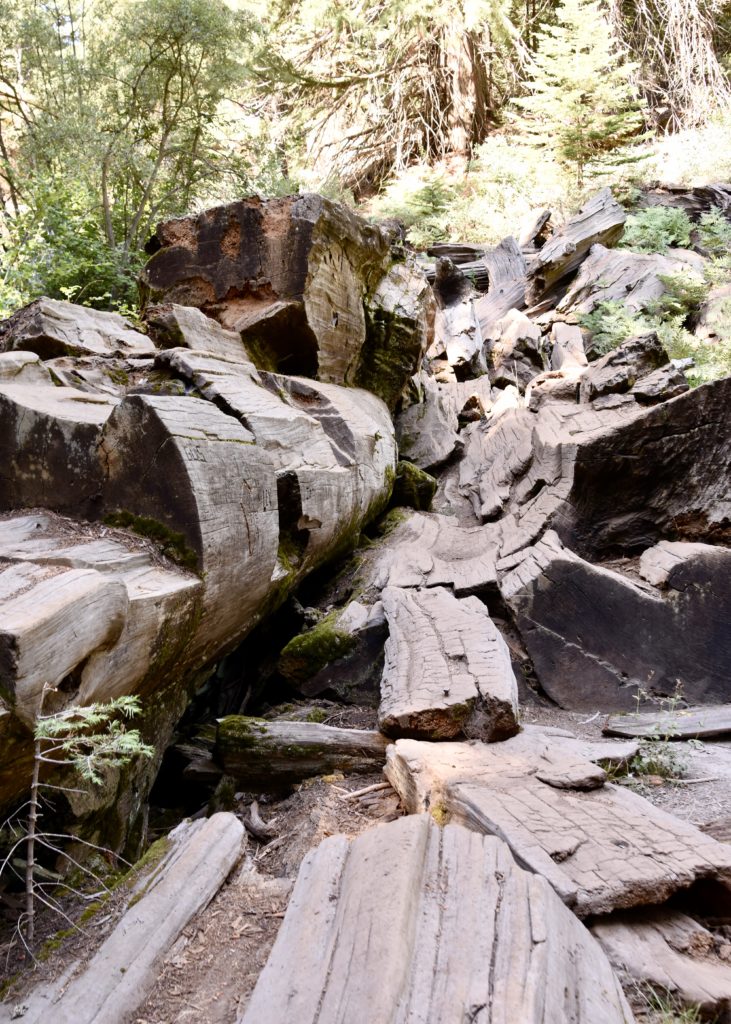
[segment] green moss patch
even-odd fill
[[[136,515],[127,510],[120,510],[105,516],[104,521],[107,526],[128,529],[143,537],[152,540],[160,546],[163,554],[187,569],[196,571],[198,567],[198,559],[196,554],[188,545],[184,534],[172,530],[157,520],[151,517]]]
[[[418,511],[428,511],[437,489],[437,483],[436,479],[410,462],[400,461],[397,466],[395,483],[392,496],[392,504],[396,506],[404,506],[412,508]]]
[[[302,682],[310,678],[323,668],[350,652],[355,644],[355,638],[348,633],[338,629],[333,625],[339,612],[333,612],[310,630],[293,638],[282,650],[279,661],[279,671],[286,678],[295,682]]]

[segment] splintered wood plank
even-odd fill
[[[613,965],[641,983],[652,986],[671,994],[681,1003],[690,1007],[700,1007],[704,1019],[716,1016],[731,1008],[731,963],[719,956],[713,934],[693,919],[677,911],[660,908],[643,909],[614,915],[593,923],[591,930],[602,946]]]
[[[731,849],[624,788],[603,784],[590,771],[596,767],[582,756],[576,742],[530,730],[500,744],[464,743],[431,744],[405,739],[388,748],[386,774],[410,813],[437,809],[439,815],[484,833],[501,836],[510,846],[519,863],[546,877],[561,898],[580,916],[664,901],[674,892],[700,879],[731,881]]]
[[[605,735],[635,738],[657,738],[683,740],[695,738],[708,738],[731,733],[731,704],[717,706],[695,707],[671,711],[645,712],[637,714],[616,715],[609,718],[603,729]]]
[[[513,734],[518,728],[517,685],[512,669],[509,650],[483,604],[475,596],[457,600],[446,588],[412,589],[386,587],[381,594],[389,629],[381,687],[379,726],[386,735],[448,740],[464,734],[493,742]]]
[[[581,264],[592,245],[598,242],[609,245],[618,240],[622,233],[627,213],[612,195],[611,190],[607,187],[588,200],[581,210],[553,235],[539,251],[531,266],[530,273],[531,280],[527,297],[528,303],[537,303],[558,282]]]
[[[135,1012],[156,983],[164,958],[190,920],[211,901],[240,858],[244,839],[244,827],[232,813],[218,813],[204,821],[182,823],[169,837],[169,850],[165,857],[141,879],[127,909],[111,933],[84,967],[68,984],[56,985],[54,990],[41,989],[31,995],[23,1017],[25,1024],[102,1024],[126,1024],[135,1019]]]
[[[517,1024],[630,1024],[634,1019],[605,955],[578,919],[565,908],[544,879],[519,869],[504,842],[451,825],[441,830],[428,815],[405,818],[370,830],[350,842],[342,835],[326,839],[303,863],[280,934],[239,1024]]]

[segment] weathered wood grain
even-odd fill
[[[602,730],[605,735],[638,738],[658,738],[674,740],[700,739],[721,736],[731,733],[731,704],[716,706],[707,706],[691,707],[669,711],[644,712],[610,717]]]
[[[337,728],[316,723],[278,720],[274,721],[231,715],[218,721],[216,737],[215,758],[227,775],[231,775],[252,791],[281,789],[310,777],[341,771],[347,773],[372,772],[385,763],[386,738],[378,731]]]
[[[350,842],[343,835],[327,839],[304,860],[279,936],[247,1007],[239,1018],[241,1024],[376,1024],[548,1024],[629,1024],[634,1019],[604,953],[576,917],[565,908],[542,878],[521,871],[500,839],[477,836],[458,826],[437,827],[428,815],[406,818],[372,829]]]
[[[446,819],[504,839],[520,864],[545,877],[568,906],[581,917],[640,905],[661,903],[674,892],[706,877],[731,882],[731,849],[624,788],[602,783],[603,773],[583,757],[575,741],[527,730],[501,744],[463,743],[426,743],[402,738],[389,748],[386,774],[409,812],[431,811]]]
[[[24,1017],[28,1024],[37,1024],[51,1020],[57,1024],[126,1024],[135,1019],[135,1011],[155,985],[165,957],[188,923],[216,894],[241,856],[244,840],[244,827],[232,813],[218,813],[204,821],[182,823],[169,837],[170,850],[165,857],[140,878],[129,907],[89,962],[63,986],[31,996]]]
[[[387,586],[400,587],[451,587],[458,598],[484,592],[497,586],[496,560],[498,556],[499,536],[492,526],[461,526],[454,517],[430,513],[413,513],[397,527],[370,559],[361,576],[366,586],[379,591]]]
[[[611,711],[630,709],[639,690],[673,694],[676,679],[683,680],[683,692],[689,700],[717,703],[731,697],[728,673],[731,651],[724,597],[731,574],[731,549],[710,545],[691,545],[673,580],[662,592],[605,567],[591,564],[561,545],[556,533],[549,530],[536,545],[524,550],[520,562],[500,580],[501,595],[511,609],[545,691],[563,708]]]
[[[621,301],[631,311],[638,312],[661,298],[667,289],[662,276],[688,273],[700,283],[703,279],[703,259],[696,254],[686,250],[670,251],[666,254],[640,254],[625,250],[612,250],[595,243],[581,266],[576,278],[556,307],[559,312],[578,315],[590,312],[600,303]]]
[[[731,962],[718,956],[715,936],[691,917],[677,911],[662,909],[644,909],[612,915],[593,924],[590,929],[615,967],[642,985],[652,987],[670,996],[689,1009],[700,1009],[703,1019],[723,1019],[731,1008]]]
[[[383,590],[382,598],[389,629],[381,687],[379,726],[387,735],[439,740],[463,735],[494,741],[513,734],[518,730],[517,686],[507,646],[482,603],[475,597],[457,599],[443,587],[424,589],[405,589],[388,586]]]
[[[60,300],[43,297],[36,300],[0,324],[0,351],[20,350],[36,352],[43,360],[65,355],[78,356],[88,355],[113,356],[148,356],[154,354],[155,346],[151,339],[134,329],[130,323],[117,313],[102,311]]]
[[[562,279],[579,267],[594,243],[610,245],[621,237],[627,213],[614,199],[609,188],[604,188],[589,200],[576,215],[551,237],[539,251],[530,268],[527,301],[530,306],[537,303]]]
[[[480,297],[475,303],[475,311],[483,338],[491,335],[497,322],[512,308],[520,309],[524,307],[527,281],[527,266],[522,251],[514,238],[508,237],[493,249],[486,252],[483,260],[488,269],[489,287],[487,294]]]
[[[86,515],[92,511],[102,485],[102,467],[97,453],[103,426],[113,412],[118,400],[112,396],[91,395],[74,388],[52,386],[49,376],[47,382],[38,384],[18,383],[3,383],[0,388],[0,510],[7,511],[27,507],[44,507]]]
[[[173,553],[205,574],[205,596],[200,623],[191,642],[191,660],[209,658],[225,644],[232,643],[253,625],[268,593],[277,560],[279,521],[275,470],[270,455],[253,443],[253,437],[235,418],[226,415],[206,400],[155,396],[126,396],[106,425],[102,446],[108,474],[103,503],[109,515],[129,513],[142,518],[141,529],[158,523]]]

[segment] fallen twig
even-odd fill
[[[340,797],[341,800],[346,801],[353,800],[374,792],[381,791],[392,788],[390,782],[381,782],[383,783],[374,784],[356,791],[349,792],[347,795]]]

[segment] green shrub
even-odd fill
[[[686,319],[692,314],[697,312],[700,306],[708,298],[709,287],[706,281],[694,274],[686,271],[678,271],[667,274],[659,274],[658,277],[665,289],[663,295],[646,310],[650,313],[659,315],[661,318],[681,316]]]
[[[731,253],[731,222],[717,209],[701,215],[698,227],[699,240],[701,247],[714,256],[722,256]]]
[[[663,253],[671,246],[684,247],[689,246],[692,224],[688,216],[683,210],[663,206],[658,207],[650,207],[628,217],[621,242],[621,246],[638,252],[651,253]]]
[[[591,313],[582,315],[579,319],[580,325],[590,332],[593,349],[601,355],[608,353],[630,338],[651,329],[647,321],[639,314],[631,310],[619,301],[606,301],[598,304]]]

